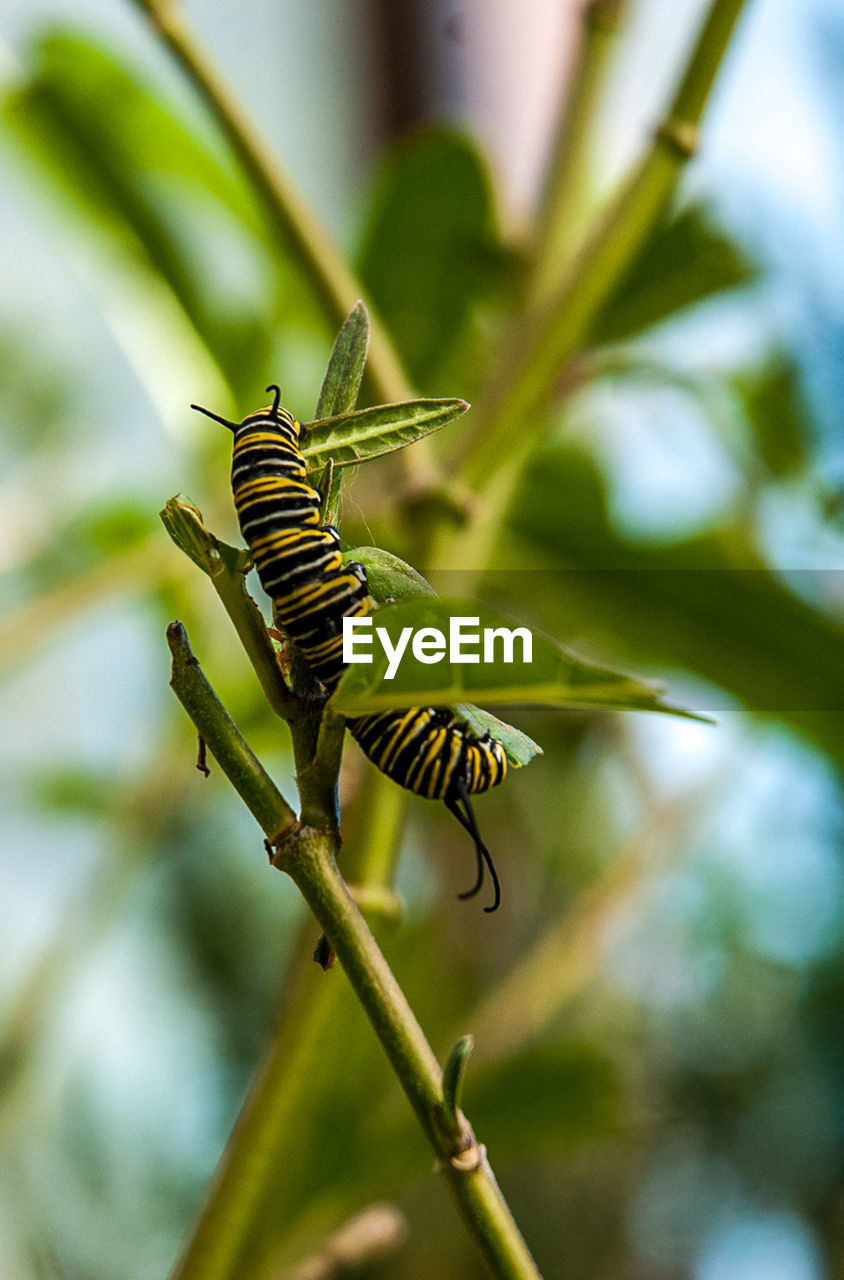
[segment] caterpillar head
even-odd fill
[[[237,437],[240,433],[252,430],[268,431],[277,430],[279,434],[293,443],[298,445],[301,429],[299,422],[285,409],[280,406],[280,389],[276,384],[272,384],[265,389],[274,392],[273,404],[249,414],[239,423],[234,423],[199,405],[191,404],[191,408],[200,412],[228,428]]]

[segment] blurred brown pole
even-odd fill
[[[438,6],[414,0],[371,0],[371,12],[381,100],[380,127],[384,141],[388,141],[406,132],[435,113],[437,105],[431,64],[432,42],[429,37],[431,15],[436,14]]]
[[[505,205],[512,199],[523,212],[530,203],[542,169],[562,89],[580,33],[584,0],[535,0],[517,7],[511,0],[370,0],[369,8],[378,79],[376,95],[380,97],[380,131],[385,142],[427,121],[449,119],[477,134],[503,179]]]

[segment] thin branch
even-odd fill
[[[327,707],[323,710],[313,757],[305,767],[297,771],[297,781],[301,802],[301,814],[303,823],[310,825],[320,824],[328,820],[328,824],[339,830],[339,814],[337,802],[337,782],[344,742],[346,724],[344,718]]]
[[[181,494],[168,501],[159,515],[172,541],[208,576],[224,607],[250,660],[270,706],[282,719],[289,720],[299,717],[302,711],[301,705],[287,685],[261,611],[246,589],[244,572],[249,562],[244,553],[222,542],[205,528],[201,512]]]
[[[317,1250],[297,1265],[280,1274],[277,1280],[340,1280],[347,1274],[359,1275],[364,1267],[368,1268],[400,1247],[407,1235],[407,1223],[403,1214],[391,1204],[373,1204],[344,1223],[321,1243]]]
[[[590,150],[596,113],[602,96],[607,73],[623,22],[626,0],[589,0],[583,11],[581,44],[562,106],[532,245],[529,249],[529,268],[523,296],[528,306],[537,305],[558,284],[573,247],[581,238],[590,203]]]
[[[568,276],[549,300],[518,320],[518,331],[508,333],[501,352],[500,371],[483,403],[475,408],[472,439],[467,442],[466,474],[473,487],[479,490],[504,466],[515,473],[514,450],[521,457],[534,441],[525,425],[551,392],[566,362],[588,336],[590,326],[664,211],[678,177],[696,148],[698,125],[730,37],[746,0],[713,0],[672,103],[662,125],[654,133],[650,147],[570,267]]]
[[[282,843],[273,862],[296,882],[338,957],[377,1034],[423,1130],[438,1157],[438,1167],[444,1175],[466,1225],[499,1280],[537,1280],[538,1272],[488,1165],[485,1149],[479,1144],[463,1114],[457,1138],[436,1121],[445,1108],[441,1070],[406,999],[368,927],[347,890],[334,860],[335,843],[328,833],[304,829]]]
[[[293,814],[233,724],[198,667],[181,624],[173,623],[167,631],[173,657],[173,687],[208,746],[264,830],[272,833],[276,851],[272,863],[295,881],[338,957],[437,1156],[438,1162],[469,1231],[500,1280],[538,1280],[538,1273],[469,1124],[459,1111],[450,1127],[437,1122],[446,1108],[440,1067],[402,991],[340,875],[335,859],[340,837],[333,828],[315,828],[293,821]],[[215,1190],[213,1218],[204,1214],[177,1273],[179,1280],[236,1280],[244,1210],[254,1192],[267,1151],[244,1150],[251,1115],[233,1136],[221,1182]]]
[[[309,280],[332,326],[339,327],[364,293],[359,283],[352,275],[327,230],[294,188],[196,37],[175,0],[133,0],[159,34],[214,116],[268,215],[269,224],[287,254],[292,249],[296,260]],[[382,326],[373,318],[368,369],[376,398],[385,402],[410,399],[414,393],[394,349]]]
[[[292,947],[291,969],[286,975],[274,1029],[218,1165],[205,1202],[196,1221],[179,1270],[179,1280],[234,1280],[245,1274],[266,1275],[275,1257],[276,1237],[264,1229],[267,1221],[289,1222],[290,1207],[278,1171],[286,1166],[297,1140],[291,1134],[312,1105],[315,1064],[342,1017],[349,988],[335,980],[323,980],[311,959],[315,927],[309,913]],[[346,863],[353,866],[355,900],[368,920],[396,919],[397,903],[388,890],[389,879],[383,869],[385,842],[393,852],[401,830],[372,798],[369,786],[365,785],[344,815],[344,828],[352,827]],[[374,770],[367,770],[366,783],[372,776],[404,801],[405,793]]]
[[[191,650],[185,628],[177,620],[168,626],[167,639],[172,655],[171,686],[215,758],[270,840],[279,840],[296,823],[296,816],[250,749],[203,674]]]

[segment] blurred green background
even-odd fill
[[[467,1030],[477,1038],[464,1103],[546,1278],[811,1280],[842,1275],[842,762],[844,750],[842,539],[844,16],[835,0],[750,0],[726,62],[679,198],[605,308],[536,434],[476,589],[587,655],[667,681],[672,699],[716,715],[716,728],[649,716],[534,711],[512,718],[543,745],[545,756],[476,806],[503,879],[505,906],[492,918],[453,897],[471,878],[471,851],[442,808],[412,801],[397,877],[406,912],[382,944],[439,1055]],[[187,404],[247,413],[275,380],[297,416],[310,418],[333,335],[293,257],[281,256],[227,147],[134,8],[110,0],[10,2],[3,17],[0,559],[4,570],[0,1024],[0,1273],[11,1280],[165,1276],[177,1256],[274,1023],[300,930],[295,888],[267,870],[258,830],[216,769],[206,782],[193,769],[195,740],[167,685],[166,621],[183,618],[208,676],[287,795],[293,792],[284,729],[270,713],[209,584],[169,545],[156,513],[173,492],[187,491],[218,535],[238,541],[228,485],[228,441]],[[575,4],[283,4],[192,5],[187,13],[294,180],[348,253],[422,394],[478,397],[490,372],[486,359],[509,312],[559,85],[570,62]],[[292,1051],[309,1086],[296,1098],[250,1274],[280,1276],[354,1213],[388,1198],[408,1220],[407,1238],[361,1273],[381,1279],[485,1275],[430,1166],[430,1155],[341,975],[311,968],[322,1024]],[[654,124],[702,7],[691,0],[632,3],[611,64],[579,217],[599,205]],[[368,465],[345,484],[343,540],[413,553],[394,461]],[[460,422],[433,440],[445,468],[459,451]],[[363,759],[349,747],[345,793],[361,785]],[[467,565],[439,562],[442,590]]]

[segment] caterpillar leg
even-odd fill
[[[473,888],[458,895],[459,899],[466,899],[478,893],[482,887],[486,869],[490,874],[494,889],[494,899],[492,905],[484,908],[484,912],[491,913],[498,909],[501,898],[499,881],[492,858],[480,835],[467,791],[462,782],[458,784],[458,798],[445,800],[446,806],[469,834],[474,842],[477,861],[477,878]],[[459,807],[462,802],[465,813]]]

